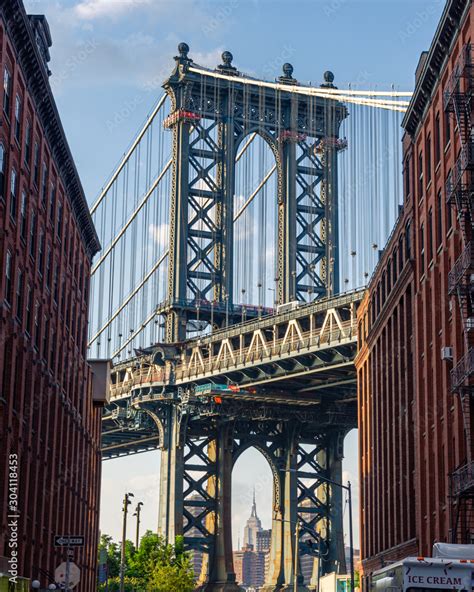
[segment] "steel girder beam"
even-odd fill
[[[297,517],[309,527],[320,532],[323,542],[322,573],[343,565],[342,551],[341,502],[336,491],[324,485],[324,476],[340,482],[341,440],[351,425],[340,417],[334,425],[324,423],[331,413],[327,405],[317,412],[297,410],[293,407],[269,405],[267,414],[261,405],[254,406],[254,415],[242,412],[244,408],[250,413],[252,406],[239,403],[219,406],[197,402],[181,403],[176,399],[174,403],[152,402],[140,403],[147,412],[158,418],[163,430],[160,490],[159,533],[171,542],[177,534],[182,534],[187,548],[205,553],[199,585],[207,592],[224,590],[237,592],[232,556],[231,519],[231,473],[236,461],[245,450],[252,447],[258,449],[268,461],[272,474],[274,504],[271,564],[267,590],[284,590],[291,586],[294,566],[294,523]],[[304,528],[300,537],[304,541]]]
[[[336,291],[336,279],[325,275],[325,270],[337,266],[337,159],[331,143],[321,142],[327,137],[337,139],[340,124],[347,114],[342,104],[336,101],[294,94],[291,90],[262,90],[258,84],[244,84],[238,79],[218,83],[204,71],[190,71],[191,61],[183,51],[176,59],[176,68],[163,85],[171,100],[172,112],[167,124],[173,129],[173,168],[170,213],[170,237],[167,310],[166,315],[166,340],[171,343],[186,337],[186,321],[195,317],[195,312],[180,308],[186,301],[211,297],[219,303],[232,305],[233,288],[233,200],[235,185],[236,148],[248,135],[256,132],[266,140],[275,157],[277,180],[278,226],[278,297],[280,302],[323,296]]]

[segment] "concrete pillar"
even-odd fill
[[[283,453],[284,457],[281,473],[274,478],[274,489],[273,493],[274,509],[272,523],[272,531],[270,564],[267,581],[262,589],[263,592],[274,592],[275,590],[289,592],[296,592],[294,587],[295,542],[295,531],[297,516],[297,440],[296,436],[291,436]],[[307,592],[307,588],[303,586],[303,579],[298,566],[299,580],[297,592]]]
[[[160,482],[160,502],[158,522],[158,534],[168,542],[173,544],[177,535],[181,535],[183,530],[183,473],[184,469],[183,450],[179,436],[180,425],[178,420],[176,408],[170,405],[167,414],[164,433],[165,437],[161,453]]]
[[[240,592],[241,588],[237,585],[233,566],[232,543],[231,510],[232,447],[233,444],[231,426],[222,425],[217,428],[216,439],[209,445],[209,460],[216,462],[216,476],[213,483],[209,483],[208,490],[210,495],[215,495],[216,503],[215,517],[209,517],[213,524],[208,523],[209,530],[214,533],[214,543],[209,560],[209,580],[201,589],[205,592]]]
[[[328,557],[324,564],[323,572],[326,573],[334,571],[338,573],[346,573],[344,546],[343,519],[343,495],[344,491],[341,487],[329,485],[330,497],[330,508],[332,508],[329,523],[329,552]],[[343,445],[344,433],[337,432],[332,434],[329,441],[327,455],[328,453],[328,476],[332,481],[342,484],[342,471]]]

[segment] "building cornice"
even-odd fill
[[[414,93],[401,125],[410,135],[414,136],[423,118],[425,110],[431,99],[435,88],[445,64],[450,48],[458,33],[465,14],[471,4],[472,0],[448,0],[445,7],[423,66],[417,80]]]
[[[4,0],[0,5],[0,15],[4,22],[7,33],[13,45],[19,65],[22,69],[28,89],[35,104],[36,111],[43,127],[46,138],[48,142],[69,199],[88,255],[90,259],[100,250],[100,243],[94,226],[81,182],[65,134],[49,82],[48,75],[44,67],[33,33],[31,25],[21,0]]]

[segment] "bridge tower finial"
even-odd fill
[[[180,42],[182,43],[179,43],[178,48],[179,55],[174,58],[175,59],[177,63],[185,65],[191,64],[193,60],[188,57],[188,54],[190,49],[188,44],[184,42]]]
[[[297,84],[297,80],[293,78],[292,74],[293,74],[294,69],[291,63],[284,63],[282,67],[283,73],[284,74],[277,79],[282,83],[287,84]]]
[[[229,74],[238,74],[237,67],[232,66],[233,54],[229,51],[224,51],[221,56],[223,64],[217,66],[217,69],[224,73]]]

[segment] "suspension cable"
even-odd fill
[[[117,243],[126,231],[155,190],[166,173],[172,164],[173,160],[171,158],[167,163],[154,182],[135,209],[125,224],[120,231],[114,238],[105,252],[91,269],[91,276],[95,274],[95,273],[114,248]]]
[[[133,152],[141,140],[163,105],[167,97],[166,92],[160,99],[150,116],[148,117],[144,126],[135,139],[130,148],[123,157],[119,165],[93,205],[90,210],[91,215],[95,212],[102,201],[107,194],[110,188],[117,178],[120,173]]]

